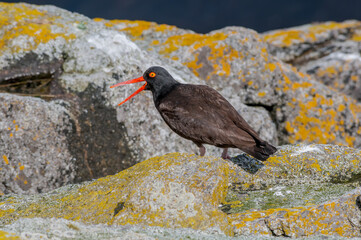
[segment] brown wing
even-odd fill
[[[240,144],[247,145],[251,145],[262,141],[257,134],[245,121],[237,112],[229,102],[215,90],[205,85],[193,85],[183,84],[178,86],[163,99],[157,108],[163,118],[172,130],[181,136],[197,143],[204,143],[214,145],[220,147],[236,147],[240,148]]]

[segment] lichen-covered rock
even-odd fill
[[[358,169],[361,164],[361,150],[331,145],[301,145],[299,146],[281,146],[275,155],[270,158],[263,164],[257,164],[243,160],[240,164],[234,158],[233,160],[246,171],[236,171],[236,179],[234,180],[225,200],[222,204],[222,209],[229,213],[236,213],[248,211],[252,211],[252,209],[265,210],[276,208],[290,208],[311,205],[321,204],[331,199],[335,199],[361,185],[357,180],[360,173]],[[249,167],[250,165],[254,167],[251,172]]]
[[[270,44],[270,52],[282,60],[291,64],[300,70],[309,74],[317,80],[342,92],[360,102],[361,100],[360,94],[361,88],[361,72],[359,71],[361,58],[360,53],[361,27],[361,23],[357,21],[346,21],[341,23],[333,22],[317,23],[300,26],[282,30],[276,30],[263,34],[264,39]]]
[[[303,237],[313,235],[320,237],[326,235],[331,236],[354,237],[360,237],[360,222],[361,216],[360,207],[356,203],[361,193],[361,189],[359,188],[345,195],[338,199],[329,201],[325,203],[313,206],[300,207],[285,209],[280,208],[276,209],[271,209],[263,211],[248,211],[243,213],[228,215],[234,226],[236,235],[260,234],[276,236],[291,237]]]
[[[305,64],[299,69],[315,77],[319,81],[326,85],[338,90],[353,98],[359,102],[361,102],[361,55],[357,53],[361,50],[361,48],[357,50],[350,52],[346,52],[337,51],[323,57],[316,59]]]
[[[2,224],[7,224],[21,217],[54,217],[80,221],[93,224],[104,223],[120,225],[131,224],[138,224],[146,226],[181,227],[187,227],[197,229],[217,228],[230,234],[232,230],[228,223],[226,214],[217,208],[219,204],[225,196],[229,181],[229,166],[223,159],[209,157],[201,157],[177,154],[169,154],[162,157],[153,158],[138,164],[113,176],[102,178],[95,181],[72,187],[70,186],[45,195],[33,196],[25,198],[20,196],[8,197],[1,203],[0,218]]]
[[[298,145],[294,146],[286,145],[280,147],[273,157],[272,155],[260,168],[256,174],[241,172],[241,175],[237,178],[242,185],[240,187],[244,190],[254,190],[277,185],[281,183],[286,185],[290,185],[310,183],[314,184],[322,182],[333,183],[346,183],[354,181],[361,173],[359,168],[361,165],[361,150],[333,145]]]
[[[74,181],[75,175],[75,160],[70,153],[68,149],[68,143],[66,137],[66,132],[72,132],[74,127],[68,111],[60,103],[48,102],[37,98],[23,97],[2,93],[0,95],[0,160],[0,193],[35,193],[48,191]]]
[[[229,161],[217,158],[174,153],[149,159],[117,174],[78,185],[70,185],[46,194],[30,196],[5,196],[0,203],[0,225],[7,226],[22,218],[62,218],[89,224],[96,224],[148,226],[156,226],[164,228],[190,228],[198,230],[222,232],[228,235],[287,236],[293,237],[327,235],[329,236],[360,237],[361,210],[359,209],[361,192],[359,184],[347,185],[358,180],[361,157],[361,150],[327,145],[315,145],[311,146],[289,146],[282,149],[259,169],[255,174],[248,173]],[[289,194],[289,198],[296,199],[303,196],[304,202],[297,201],[285,205],[275,197],[274,203],[266,205],[262,203],[263,198],[252,199],[252,193],[257,189],[270,192],[281,199],[282,190],[273,190],[282,186],[293,186],[304,187],[303,191]],[[344,192],[322,192],[323,197],[315,201],[314,197],[318,189],[306,191],[311,181],[315,186],[323,183],[336,184],[345,184]],[[246,205],[248,201],[259,201],[259,206],[248,205],[248,208],[239,208],[242,204]],[[232,190],[240,194],[231,200],[227,198],[227,193]],[[224,205],[228,205],[231,210],[238,207],[238,211],[225,211]]]
[[[360,31],[361,25],[359,21],[353,21],[337,22],[328,22],[309,24],[297,27],[288,28],[288,29],[275,30],[264,33],[263,36],[264,40],[270,44],[270,52],[282,60],[297,66],[322,57],[336,51],[349,48],[349,44],[348,40],[359,41],[361,33]]]

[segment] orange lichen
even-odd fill
[[[360,78],[356,75],[352,75],[350,78],[352,81],[357,82],[359,79]]]
[[[272,73],[276,68],[276,64],[272,63],[267,63],[266,65],[266,69],[270,70]]]
[[[322,68],[317,71],[316,75],[321,78],[322,77],[328,76],[326,77],[330,78],[334,78],[336,75],[340,74],[339,73],[338,69],[335,68],[335,66],[329,66],[324,69],[322,69]]]
[[[8,166],[9,162],[8,157],[5,155],[3,155],[3,159],[6,165],[7,164]]]

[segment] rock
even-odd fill
[[[68,145],[66,134],[73,131],[74,127],[69,113],[61,101],[56,102],[47,102],[37,98],[17,96],[3,93],[0,93],[0,147],[1,151],[0,172],[0,192],[5,193],[32,193],[45,192],[69,183],[74,182],[76,167],[75,160],[68,149]]]
[[[312,235],[320,237],[325,236],[360,237],[360,210],[355,203],[356,198],[361,195],[361,189],[359,188],[336,200],[330,201],[319,205],[307,207],[300,207],[288,209],[272,209],[264,211],[251,211],[244,213],[230,215],[231,222],[235,227],[235,235],[252,234],[260,234],[276,236],[291,237],[303,237]]]
[[[270,52],[282,60],[291,64],[296,67],[301,71],[309,74],[317,80],[354,98],[359,102],[361,101],[360,94],[361,88],[359,80],[361,76],[359,70],[361,56],[360,55],[360,46],[361,24],[357,21],[347,21],[339,23],[335,22],[315,23],[287,29],[271,31],[263,34],[264,39],[270,44]]]
[[[267,41],[270,45],[270,53],[276,56],[283,61],[290,63],[293,65],[298,66],[329,54],[336,50],[341,50],[343,44],[345,50],[348,48],[346,43],[350,40],[355,41],[359,40],[361,22],[352,20],[339,23],[337,22],[328,22],[308,24],[297,27],[292,27],[292,28],[270,31],[262,34],[265,41]]]
[[[264,108],[262,107],[250,107],[246,105],[241,104],[237,104],[241,106],[237,110],[240,115],[250,124],[255,131],[259,133],[262,138],[263,139],[271,143],[276,146],[278,145],[278,137],[277,128],[271,117],[270,113]],[[233,151],[234,155],[236,151]]]
[[[175,239],[180,240],[184,239],[211,240],[230,240],[235,238],[226,236],[220,233],[212,232],[199,231],[187,228],[176,229],[157,227],[143,227],[135,225],[119,226],[111,226],[103,224],[84,224],[79,222],[53,218],[33,218],[35,219],[22,218],[5,227],[10,232],[17,233],[25,239],[80,239],[99,240],[97,239],[108,240],[120,239],[129,240],[151,240],[155,239],[160,240],[164,240]],[[242,240],[265,239],[260,237],[251,236],[249,237],[243,237]],[[8,233],[8,236],[13,236],[16,234]]]
[[[228,183],[229,169],[227,163],[223,160],[211,157],[203,158],[192,155],[170,154],[161,157],[156,157],[143,162],[125,170],[116,175],[103,178],[79,185],[64,187],[48,194],[30,196],[25,199],[20,196],[7,197],[1,204],[0,221],[6,225],[22,216],[33,217],[53,217],[81,221],[85,223],[94,224],[104,223],[116,225],[135,224],[146,226],[150,225],[176,228],[185,227],[196,229],[203,229],[214,228],[230,233],[231,229],[228,224],[226,214],[218,209],[218,204],[225,196]],[[28,206],[21,210],[23,203]],[[14,209],[20,207],[19,211]]]
[[[273,186],[278,186],[282,185],[289,186],[301,184],[309,184],[313,185],[323,183],[351,183],[356,180],[360,173],[358,167],[361,163],[361,150],[333,145],[298,145],[294,146],[288,145],[278,147],[278,151],[270,158],[265,162],[262,163],[263,167],[260,167],[256,175],[243,172],[236,178],[239,180],[236,186],[242,190],[259,190]]]
[[[86,225],[101,224],[142,227],[155,226],[162,228],[185,228],[228,235],[285,236],[291,237],[318,236],[360,237],[360,229],[361,211],[359,207],[360,185],[357,181],[361,162],[361,151],[356,149],[327,145],[312,145],[308,146],[285,146],[281,150],[254,173],[246,172],[229,161],[212,157],[200,157],[193,155],[174,153],[146,160],[115,175],[76,185],[69,185],[48,193],[30,196],[13,195],[3,197],[0,203],[0,223],[5,231],[14,231],[12,226],[18,221],[22,222],[21,218],[60,218],[80,222]],[[254,192],[259,190],[270,196],[253,198]],[[323,190],[317,186],[328,184],[331,191]],[[288,202],[282,201],[282,194],[288,194]],[[292,194],[282,187],[291,187]],[[228,195],[232,192],[236,195],[231,199]],[[257,206],[248,204],[258,202]],[[316,188],[309,189],[310,184]],[[331,185],[337,186],[333,191]],[[274,196],[272,202],[270,194]],[[223,208],[228,205],[228,209]]]
[[[361,64],[361,56],[352,52],[346,53],[339,51],[335,51],[335,52],[315,60],[309,62],[301,67],[300,70],[305,72],[315,77],[319,81],[326,85],[338,90],[343,93],[355,99],[356,101],[361,102],[361,80],[360,82],[361,74],[360,70]]]

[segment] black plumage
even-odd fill
[[[192,141],[200,148],[200,155],[204,156],[205,152],[204,144],[213,145],[224,149],[222,156],[224,158],[229,158],[227,151],[228,148],[237,148],[262,161],[265,160],[277,150],[275,147],[263,140],[258,135],[238,113],[230,103],[219,93],[215,90],[205,85],[182,84],[177,81],[162,67],[155,66],[147,69],[141,78],[135,80],[128,81],[123,84],[145,80],[146,82],[140,90],[151,90],[155,106],[166,123],[172,130],[182,137]],[[121,83],[113,86],[123,85]]]

